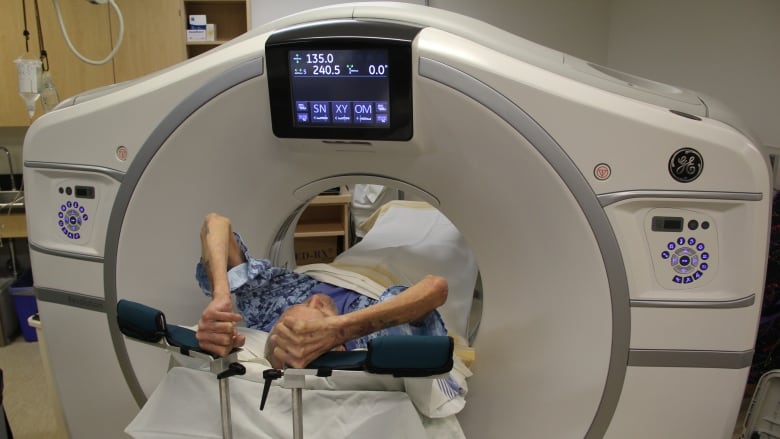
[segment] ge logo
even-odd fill
[[[693,148],[683,148],[676,151],[671,157],[669,161],[669,171],[672,177],[676,180],[683,183],[692,182],[700,176],[703,170],[703,160],[701,154]]]

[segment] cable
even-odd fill
[[[106,63],[114,57],[122,43],[124,31],[124,23],[122,14],[115,0],[108,0],[108,2],[114,9],[118,19],[119,25],[118,41],[112,51],[102,60],[98,61],[87,58],[77,51],[71,42],[67,33],[59,5],[58,0],[52,0],[54,5],[58,21],[67,45],[74,54],[76,56],[81,60],[86,63],[94,65],[101,65]]]

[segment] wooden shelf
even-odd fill
[[[295,245],[296,261],[298,265],[330,262],[340,253],[349,247],[351,194],[322,195],[315,197],[300,216],[295,231]]]
[[[216,40],[214,41],[188,41],[186,42],[187,46],[218,46],[225,43],[230,40]]]
[[[185,20],[185,28],[189,15],[206,15],[207,23],[216,25],[216,41],[187,41],[186,44],[188,57],[193,57],[222,44],[246,32],[249,28],[249,2],[245,0],[184,0]]]
[[[334,223],[325,223],[303,224],[299,224],[296,229],[295,238],[299,238],[333,236],[344,236],[346,232],[344,224],[341,222]]]

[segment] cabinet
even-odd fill
[[[201,54],[246,32],[249,28],[249,21],[250,17],[248,0],[184,0],[184,8],[185,12],[184,21],[186,27],[189,15],[206,15],[207,23],[212,23],[216,25],[216,39],[212,41],[186,41],[187,57],[193,57]]]
[[[314,198],[300,216],[295,230],[294,241],[296,261],[298,265],[330,262],[340,253],[349,248],[350,228],[350,212],[351,194],[346,193],[331,195],[320,195]]]
[[[178,1],[163,0],[116,0],[123,14],[125,30],[124,42],[114,58],[114,82],[121,82],[137,78],[161,70],[186,59],[185,36],[181,30],[184,23],[184,16],[181,5]],[[112,29],[118,29],[117,17],[112,11],[110,15]],[[112,34],[112,38],[116,39],[116,35]]]
[[[27,230],[26,217],[24,213],[15,213],[9,214],[3,213],[0,217],[0,239],[5,238],[23,238],[27,237]]]
[[[61,100],[91,89],[136,78],[175,64],[186,59],[185,39],[183,33],[184,19],[181,1],[139,0],[116,0],[124,18],[125,32],[121,47],[112,61],[102,65],[92,65],[79,60],[67,46],[58,22],[53,3],[48,0],[38,0],[44,45],[47,52],[52,77]],[[25,49],[23,10],[21,0],[3,2],[3,11],[0,15],[0,126],[26,126],[31,123],[18,92],[16,70],[13,60],[21,56],[37,59],[40,53],[35,13],[34,0],[24,0],[27,12],[27,28],[30,32],[29,52]],[[118,32],[118,21],[113,9],[107,5],[94,5],[86,1],[59,1],[65,27],[72,43],[81,54],[96,61],[105,58],[115,45]],[[35,117],[42,114],[40,105]]]

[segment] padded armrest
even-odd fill
[[[166,324],[164,314],[158,310],[136,302],[122,299],[117,304],[117,321],[121,332],[125,335],[132,338],[147,342],[155,343],[160,341],[165,336],[166,330],[165,331]]]
[[[448,336],[384,336],[369,340],[368,351],[334,351],[328,352],[307,365],[306,369],[315,369],[326,372],[330,370],[364,370],[370,373],[383,374],[391,374],[395,377],[426,377],[449,372],[453,366],[453,360],[454,340]]]
[[[136,302],[123,299],[117,303],[117,319],[120,330],[124,335],[144,342],[157,343],[164,337],[169,345],[179,348],[182,354],[189,355],[190,351],[199,352],[207,355],[211,355],[199,347],[195,331],[179,326],[166,323],[164,314],[158,310]]]

